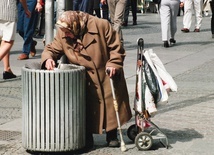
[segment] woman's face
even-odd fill
[[[60,28],[65,34],[66,37],[70,37],[71,39],[75,38],[74,34],[68,29],[66,28]]]

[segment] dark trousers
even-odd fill
[[[36,3],[37,5],[37,0],[27,0],[27,4],[28,8],[29,9],[31,13],[31,17],[29,18],[26,16],[23,8],[20,2],[18,4],[18,14],[17,31],[18,31],[20,36],[23,38],[24,42],[23,49],[23,53],[29,55],[29,54],[31,50],[31,45],[33,41],[33,37],[37,22],[38,14],[39,13],[35,11]]]
[[[127,3],[124,16],[124,22],[128,23],[128,19],[130,6],[131,6],[132,15],[133,19],[133,22],[136,22],[137,20],[137,0],[128,0]]]
[[[89,0],[73,0],[73,10],[75,11],[79,11],[77,10],[81,11],[89,13],[88,12],[88,10]]]
[[[103,17],[101,18],[109,20],[109,9],[107,4],[105,4],[101,6],[102,8],[102,13]]]

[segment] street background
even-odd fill
[[[128,151],[122,153],[119,148],[109,148],[106,146],[105,133],[101,135],[94,135],[95,145],[95,149],[89,152],[81,154],[101,155],[110,155],[131,154],[140,155],[144,154],[159,155],[212,155],[214,151],[214,125],[213,121],[214,117],[214,74],[213,70],[214,62],[214,40],[211,33],[210,26],[211,19],[210,16],[204,17],[200,33],[193,32],[195,23],[193,18],[192,26],[189,33],[181,33],[183,15],[178,18],[178,29],[175,38],[177,42],[173,47],[165,48],[162,45],[160,23],[160,18],[158,14],[154,13],[137,13],[137,18],[138,25],[133,26],[131,13],[130,13],[128,26],[123,28],[124,44],[127,54],[124,64],[124,69],[128,87],[131,107],[133,107],[133,103],[135,90],[136,74],[135,69],[136,65],[137,43],[137,38],[144,38],[145,49],[152,49],[159,56],[169,73],[171,74],[178,86],[178,91],[170,93],[169,102],[165,105],[159,105],[157,114],[151,119],[167,136],[171,147],[167,149],[158,142],[155,142],[150,150],[146,151],[139,151],[131,140],[127,136],[126,132],[129,127],[134,124],[134,110],[133,117],[126,125],[122,126],[124,138]],[[41,53],[44,47],[41,39],[35,39],[38,43],[36,47],[37,51],[36,56],[27,60],[16,60],[21,53],[23,41],[17,33],[14,45],[11,51],[11,67],[13,71],[18,77],[12,80],[3,80],[1,73],[0,82],[0,155],[25,155],[30,154],[22,146],[21,138],[22,132],[22,94],[21,69],[25,64],[35,62],[40,62]],[[80,154],[80,152],[68,152],[68,154]],[[0,67],[0,71],[3,72],[3,66],[1,62]]]

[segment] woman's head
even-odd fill
[[[88,14],[83,12],[77,11],[65,11],[59,18],[56,24],[63,30],[63,29],[65,30],[66,29],[70,31],[70,32],[76,36],[80,36],[84,33],[86,22],[87,22]]]

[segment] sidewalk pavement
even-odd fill
[[[165,133],[168,138],[171,148],[166,150],[157,140],[149,151],[138,151],[135,145],[127,136],[126,131],[134,123],[134,116],[126,125],[122,126],[124,138],[128,151],[122,153],[119,148],[110,148],[106,147],[105,134],[99,135],[94,135],[95,145],[95,149],[85,154],[96,155],[118,155],[122,154],[126,155],[133,154],[140,155],[144,154],[157,155],[209,155],[213,154],[214,150],[213,146],[214,142],[214,125],[213,121],[214,117],[214,86],[213,88],[214,76],[213,70],[214,62],[214,39],[211,38],[210,23],[210,17],[204,17],[200,33],[193,32],[194,26],[191,27],[191,32],[187,33],[183,33],[179,30],[182,28],[182,16],[178,18],[178,29],[176,35],[177,42],[173,47],[167,48],[162,47],[160,24],[160,20],[159,15],[150,13],[142,14],[138,13],[138,25],[132,27],[131,14],[129,18],[129,26],[123,28],[123,32],[125,43],[124,43],[127,54],[124,66],[129,93],[130,101],[132,108],[134,98],[136,77],[135,73],[137,46],[136,42],[138,38],[143,38],[145,43],[145,49],[152,49],[157,54],[164,64],[168,72],[172,75],[178,86],[178,92],[170,94],[169,101],[166,105],[159,105],[158,110],[158,114],[151,120]],[[39,62],[43,48],[42,39],[37,39],[37,55],[31,59],[20,61],[16,59],[21,52],[23,41],[17,34],[15,43],[11,51],[11,66],[14,73],[18,75],[18,78],[13,80],[6,80],[0,79],[0,155],[25,155],[29,154],[22,146],[21,138],[22,126],[22,96],[21,69],[26,63]],[[3,66],[1,62],[0,68],[3,73]],[[79,154],[75,152],[69,154]]]

